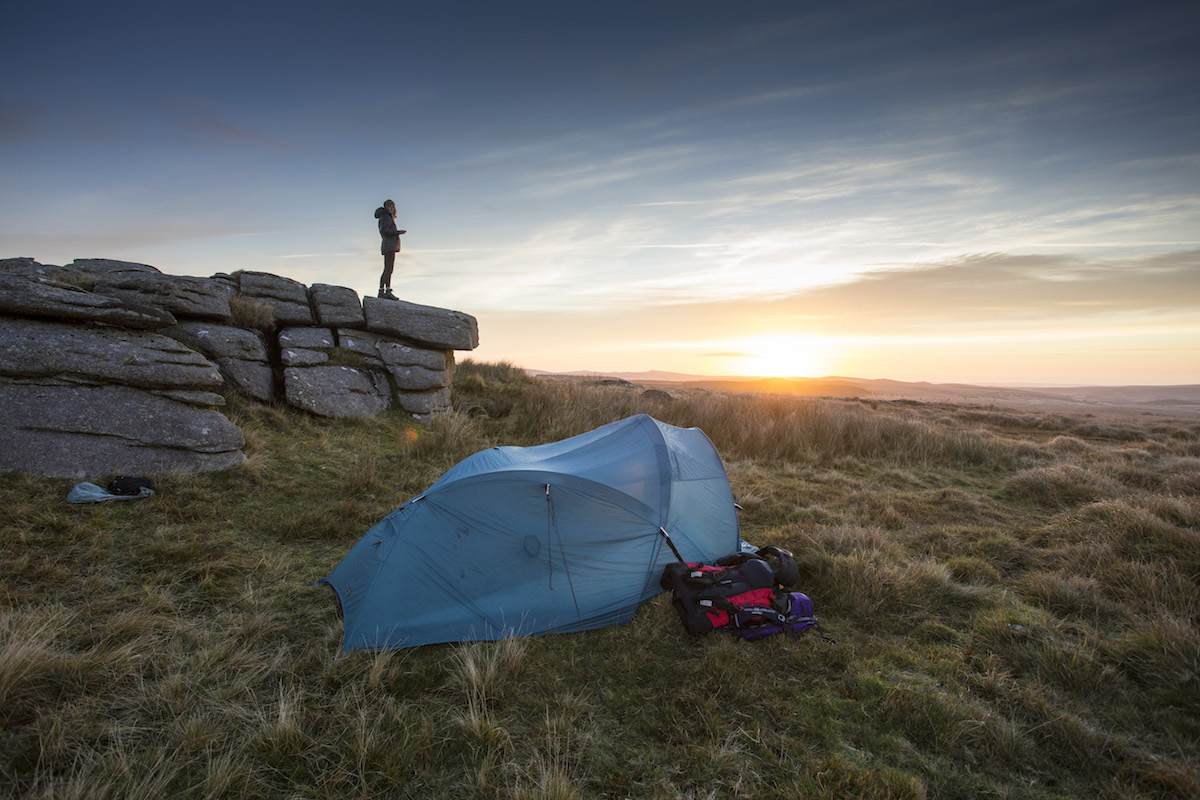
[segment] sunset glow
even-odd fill
[[[827,346],[817,338],[794,335],[772,335],[744,341],[745,354],[732,357],[735,366],[729,373],[737,375],[783,377],[817,377],[830,374]]]

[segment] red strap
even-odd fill
[[[756,606],[769,608],[773,597],[773,590],[769,588],[764,588],[747,591],[724,599],[740,608]],[[714,609],[705,612],[714,628],[726,625],[729,621],[729,615],[726,611]]]

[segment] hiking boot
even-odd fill
[[[392,300],[400,300],[392,291],[390,287],[380,293],[379,297]]]

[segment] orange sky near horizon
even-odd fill
[[[628,317],[608,321],[571,318],[543,320],[534,325],[512,324],[486,313],[480,317],[481,347],[456,356],[481,361],[507,361],[522,367],[552,372],[638,372],[659,370],[687,374],[721,376],[885,378],[906,381],[994,385],[1200,385],[1200,371],[1181,367],[1189,361],[1200,364],[1200,349],[1165,346],[1152,335],[1096,331],[1049,339],[1041,334],[1018,337],[949,336],[941,339],[865,338],[780,333],[757,336],[684,340],[656,340]],[[559,325],[573,327],[572,343],[565,347],[555,343],[553,332]]]
[[[1200,385],[1200,315],[1196,314],[1198,251],[1172,259],[1153,257],[1096,267],[1084,278],[1068,280],[1045,259],[1000,258],[952,260],[942,264],[892,271],[798,293],[786,299],[680,303],[591,312],[481,311],[481,347],[459,357],[511,361],[525,367],[555,372],[590,371],[634,372],[660,370],[703,375],[794,377],[840,376],[952,383],[1092,385]]]

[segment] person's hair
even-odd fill
[[[383,204],[385,207],[388,206],[393,206],[394,208],[395,204],[394,201],[390,199],[386,199]]]

